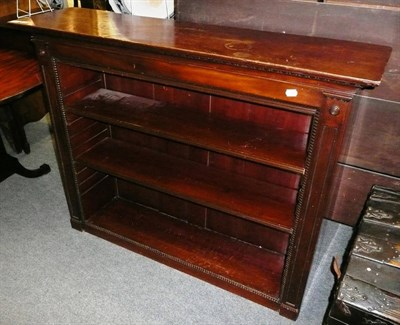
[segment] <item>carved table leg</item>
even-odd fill
[[[39,168],[31,170],[24,167],[20,163],[17,158],[11,156],[6,152],[4,144],[2,139],[0,136],[0,182],[4,180],[10,176],[16,174],[29,178],[35,178],[41,176],[50,172],[50,167],[46,164],[41,165]]]
[[[1,126],[5,136],[9,140],[10,144],[13,148],[16,153],[23,151],[28,154],[30,153],[30,146],[27,139],[24,129],[23,123],[22,123],[18,113],[11,104],[2,107],[0,116],[1,120]]]

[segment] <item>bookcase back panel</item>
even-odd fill
[[[91,86],[99,87],[104,84],[103,81],[103,74],[99,72],[92,70],[74,66],[72,65],[58,62],[57,65],[58,77],[60,81],[60,87],[62,92],[65,96],[72,95],[76,92],[89,88],[89,90]]]
[[[222,234],[281,254],[285,254],[289,239],[289,234],[285,233],[225,213],[183,200],[173,196],[154,190],[128,182],[122,180],[118,180],[118,191],[119,197],[154,209],[172,217],[185,221],[203,228],[217,232]]]
[[[83,217],[87,223],[93,215],[104,207],[111,203],[117,194],[115,184],[115,179],[112,177],[104,174],[100,181],[81,194],[81,201]]]
[[[207,208],[194,203],[189,202],[155,190],[132,183],[121,180],[118,180],[118,192],[120,197],[158,210],[173,217],[186,221],[204,228],[206,223],[206,218]]]

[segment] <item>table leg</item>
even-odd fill
[[[50,172],[50,166],[46,164],[42,164],[39,168],[35,169],[28,169],[21,165],[17,158],[13,157],[7,153],[1,136],[0,137],[0,182],[4,180],[10,176],[16,174],[29,178],[35,178],[41,176]]]

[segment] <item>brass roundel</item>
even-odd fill
[[[334,105],[330,108],[329,112],[331,115],[336,116],[340,113],[340,107],[338,105]]]

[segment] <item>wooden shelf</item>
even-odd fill
[[[300,174],[304,173],[305,154],[304,145],[304,133],[283,130],[262,128],[242,121],[235,121],[218,118],[214,118],[209,114],[177,107],[161,102],[119,92],[104,89],[100,89],[68,107],[69,111],[77,115],[94,119],[107,123],[170,139],[176,141],[200,147],[275,167]]]
[[[148,187],[212,208],[286,232],[291,233],[293,228],[294,210],[294,204],[282,201],[277,201],[274,194],[280,188],[275,185],[240,176],[194,162],[185,160],[144,148],[133,145],[120,140],[108,138],[78,157],[77,160],[96,170]]]
[[[88,231],[92,228],[102,231],[107,234],[119,238],[124,237],[124,241],[130,243],[131,249],[135,250],[135,246],[142,251],[158,255],[211,277],[218,278],[230,283],[235,282],[239,284],[241,288],[247,287],[252,291],[257,291],[262,295],[267,295],[275,299],[279,297],[281,280],[284,260],[284,256],[213,232],[196,227],[166,215],[161,214],[156,211],[123,200],[117,199],[91,217],[87,223]]]

